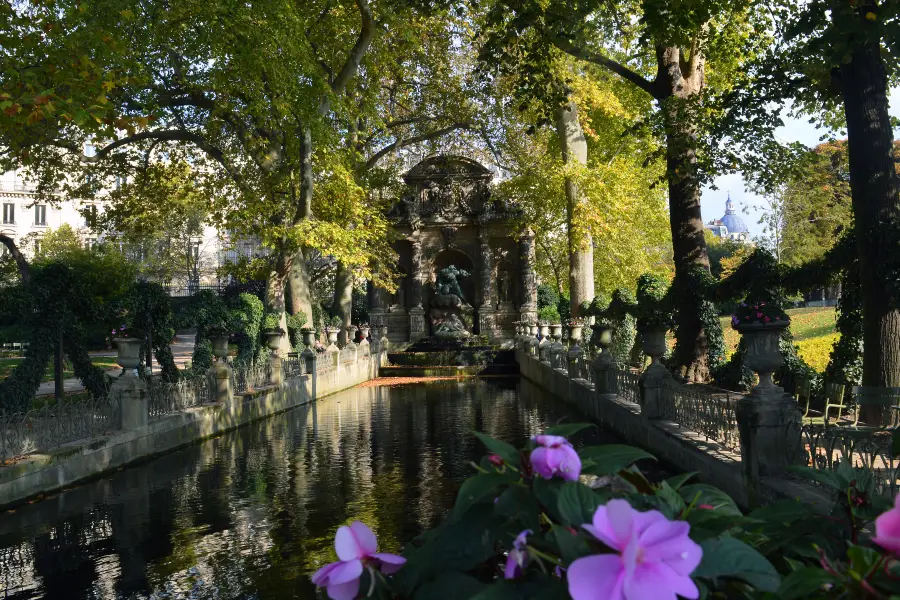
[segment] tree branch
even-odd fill
[[[28,282],[30,278],[30,270],[28,262],[16,245],[13,239],[4,234],[0,233],[0,243],[6,246],[13,258],[17,266],[21,278],[24,283]]]
[[[399,139],[378,151],[365,163],[365,168],[369,169],[375,166],[381,158],[395,150],[417,143],[434,139],[441,137],[453,131],[461,129],[471,129],[471,125],[467,122],[459,122],[437,130],[403,139]]]
[[[375,31],[375,24],[370,7],[367,0],[356,0],[361,19],[361,28],[358,38],[347,59],[331,83],[331,90],[334,95],[340,95],[358,71],[360,65],[374,37]],[[320,105],[319,112],[322,116],[330,110],[330,98],[326,97]]]
[[[570,41],[559,36],[553,36],[550,41],[559,49],[574,57],[596,64],[620,76],[640,88],[654,98],[658,98],[656,83],[648,80],[626,66],[601,54],[577,46]]]

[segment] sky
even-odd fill
[[[753,208],[764,204],[764,198],[757,196],[746,190],[742,175],[734,174],[717,178],[714,183],[719,189],[704,188],[701,205],[704,223],[720,218],[724,215],[727,196],[729,191],[738,213],[747,225],[752,236],[762,235],[763,225],[758,223],[762,211]],[[785,119],[785,125],[775,132],[778,137],[787,142],[799,141],[809,146],[814,146],[821,142],[819,138],[828,131],[817,128],[805,120]],[[892,90],[890,97],[890,114],[900,118],[900,88]]]

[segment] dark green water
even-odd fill
[[[400,552],[403,543],[436,522],[452,504],[459,482],[472,472],[467,463],[480,457],[484,450],[469,432],[476,429],[518,445],[554,422],[584,420],[576,410],[551,398],[524,381],[465,381],[354,389],[129,469],[0,516],[0,599],[229,598],[280,599],[317,597],[308,575],[332,559],[335,529],[358,518],[376,531],[382,551]],[[616,442],[611,436],[592,430],[581,437],[585,443]]]

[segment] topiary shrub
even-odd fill
[[[212,346],[210,340],[204,338],[197,342],[192,357],[192,369],[195,374],[203,373],[209,370],[213,363],[213,357]]]
[[[540,309],[549,306],[555,307],[558,311],[558,307],[560,300],[560,296],[557,290],[552,286],[545,284],[540,284],[537,289],[537,297],[538,309]]]
[[[539,321],[546,325],[557,324],[561,323],[561,317],[556,306],[549,305],[539,309],[538,316]]]

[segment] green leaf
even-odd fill
[[[540,528],[540,509],[537,499],[528,488],[517,485],[511,485],[501,494],[495,508],[496,513],[517,521],[521,524],[521,529],[530,529],[537,532]]]
[[[562,486],[562,482],[558,480],[547,480],[537,477],[533,481],[533,488],[534,494],[539,502],[544,506],[553,518],[559,521],[563,520],[562,516],[558,508],[558,500]]]
[[[491,585],[486,587],[477,595],[472,597],[457,594],[456,598],[470,598],[470,600],[556,600],[567,596],[565,584],[557,578],[542,574],[533,573],[524,578],[513,580],[498,580]]]
[[[821,589],[823,585],[836,583],[837,579],[820,568],[808,567],[803,567],[784,578],[781,585],[778,589],[777,596],[782,600],[790,600],[803,598],[807,598],[817,591]]]
[[[852,546],[846,551],[853,570],[860,575],[865,575],[881,558],[881,554],[878,550],[861,546]]]
[[[713,580],[720,578],[736,578],[744,581],[761,591],[775,592],[778,588],[780,583],[780,577],[774,567],[763,555],[747,544],[733,537],[723,537],[702,542],[703,556],[701,563],[692,575]]]
[[[557,506],[563,525],[569,525],[577,527],[585,523],[591,523],[596,508],[602,504],[602,499],[591,488],[577,481],[567,481],[562,486],[557,499]]]
[[[504,475],[497,473],[489,473],[485,474],[479,474],[464,481],[457,496],[453,514],[455,520],[459,520],[472,506],[490,497],[498,496],[497,489],[498,487],[508,482],[508,480]]]
[[[697,474],[697,472],[689,472],[674,476],[666,480],[666,481],[673,489],[677,490],[689,480]]]
[[[691,484],[682,487],[678,492],[688,505],[696,499],[695,507],[701,505],[708,505],[721,514],[727,514],[735,516],[743,516],[733,499],[724,492],[716,487],[705,484]]]
[[[655,460],[654,456],[639,448],[626,445],[611,444],[602,446],[594,446],[582,449],[579,454],[583,462],[582,472],[599,476],[616,474],[639,460],[650,459]]]
[[[560,552],[560,557],[568,564],[576,559],[591,553],[591,550],[584,538],[577,533],[573,533],[566,528],[558,525],[553,525],[552,532],[555,540]]]
[[[569,424],[560,424],[550,427],[544,431],[544,435],[553,435],[566,437],[570,437],[583,430],[590,427],[596,427],[596,425],[591,423],[571,423]]]
[[[820,483],[835,490],[842,491],[843,487],[841,480],[833,471],[827,470],[821,470],[803,466],[795,466],[788,466],[788,470],[801,476],[809,480]]]
[[[518,450],[508,443],[496,439],[479,432],[473,432],[476,437],[486,446],[489,451],[500,456],[506,462],[518,468],[520,464],[520,454]]]
[[[414,600],[455,600],[459,598],[471,598],[484,590],[487,586],[471,576],[457,572],[444,572],[420,587],[413,596]]]

